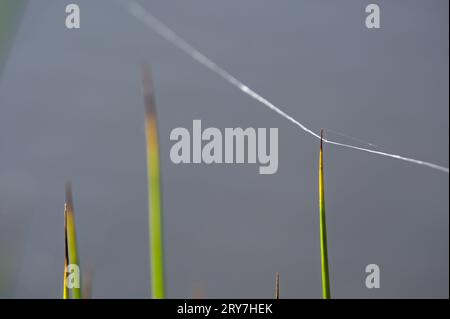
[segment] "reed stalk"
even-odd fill
[[[323,299],[331,299],[330,290],[329,272],[328,257],[327,232],[326,224],[325,203],[324,181],[323,154],[323,129],[321,132],[320,150],[319,157],[319,198],[320,220],[320,236],[321,258],[322,285]]]
[[[147,66],[143,66],[142,70],[143,90],[145,106],[146,145],[147,157],[148,201],[149,199],[149,236],[150,254],[151,276],[151,291],[153,299],[165,299],[164,259],[163,234],[161,187],[158,132],[156,110],[155,100],[153,86],[149,68]]]
[[[69,265],[74,265],[78,266],[78,271],[80,268],[78,254],[76,232],[74,210],[73,206],[72,191],[71,186],[68,181],[65,186],[66,201],[65,204],[65,231],[66,247],[65,266],[64,287],[63,298],[66,299],[70,298],[68,286],[68,273],[67,273]],[[70,289],[72,299],[82,299],[81,288],[81,270],[78,277],[78,284],[71,288]]]

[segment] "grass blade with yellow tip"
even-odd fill
[[[326,222],[325,205],[324,182],[323,155],[323,131],[322,129],[321,134],[319,161],[319,197],[320,219],[320,236],[321,258],[322,279],[322,283],[323,299],[331,299],[330,292],[329,272],[328,259],[327,234]]]
[[[153,298],[157,299],[161,299],[165,298],[164,261],[163,236],[161,180],[160,173],[158,133],[155,100],[153,87],[150,72],[148,66],[143,66],[142,70],[143,84],[143,90],[145,106],[145,115],[147,154],[147,164],[149,212],[149,229],[150,251],[151,277],[152,286],[151,289]]]
[[[74,212],[72,194],[71,185],[67,182],[65,186],[66,200],[65,205],[66,235],[66,252],[67,250],[66,259],[66,271],[71,266],[76,265],[78,270],[80,269],[77,246]],[[71,297],[74,299],[81,299],[81,283],[80,272],[76,276],[77,283],[70,289],[71,293]],[[66,272],[64,277],[65,285],[68,289],[69,286],[68,277],[70,275]],[[64,297],[69,298],[69,291],[64,290]]]

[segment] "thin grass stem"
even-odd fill
[[[325,201],[324,180],[323,157],[323,131],[322,129],[321,134],[319,161],[319,197],[320,219],[320,236],[321,258],[322,282],[322,290],[324,299],[331,299],[330,290],[329,270],[328,259],[327,229],[326,226]]]

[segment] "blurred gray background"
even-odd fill
[[[321,290],[317,175],[318,141],[234,88],[159,37],[110,0],[77,0],[81,10],[81,30],[65,29],[65,7],[70,1],[30,0],[0,81],[0,271],[3,285],[0,296],[10,298],[61,298],[64,259],[63,230],[64,179],[72,179],[81,265],[94,271],[93,298],[150,298],[144,122],[139,66],[145,62],[151,66],[156,89],[163,175],[167,289],[168,298],[188,298],[200,292],[211,298],[273,298],[275,271],[281,273],[281,298],[321,298]],[[365,7],[371,1],[231,1],[141,1],[142,5],[221,66],[312,129],[329,128],[381,145],[385,150],[449,166],[449,60],[448,1],[377,1],[381,8],[381,30],[368,30],[365,26]],[[327,209],[332,296],[339,298],[449,298],[449,175],[423,167],[362,152],[325,146]],[[181,126],[191,128],[193,119],[201,119],[204,127],[279,127],[279,169],[276,175],[259,175],[257,165],[175,165],[169,159],[171,129]],[[376,262],[381,267],[381,289],[365,288],[365,265]],[[329,135],[344,142],[352,141]]]

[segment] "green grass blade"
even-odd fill
[[[152,81],[148,67],[143,67],[143,88],[145,107],[146,141],[147,155],[148,194],[149,206],[149,229],[150,251],[151,277],[152,286],[151,289],[153,298],[157,299],[161,299],[165,298],[164,261],[163,238],[162,208],[159,154],[159,148],[157,122],[155,101]]]
[[[63,290],[63,299],[69,299],[69,290],[67,285],[67,281],[68,261],[68,252],[67,233],[67,212],[65,208],[64,215],[64,230],[65,246],[64,271]]]
[[[321,135],[319,162],[319,197],[320,219],[320,235],[321,257],[322,283],[323,299],[331,299],[330,292],[329,272],[328,261],[328,253],[326,221],[325,206],[324,182],[323,157],[323,144],[322,140],[323,132],[322,130]]]
[[[66,229],[68,257],[68,264],[75,264],[81,269],[79,262],[77,244],[75,225],[74,209],[73,207],[72,192],[70,183],[66,183],[65,192],[66,190],[66,201],[65,206],[66,224],[67,228]],[[71,288],[72,296],[73,299],[81,299],[81,287],[77,288],[73,287],[75,288]],[[81,278],[79,278],[80,284],[81,286]]]

